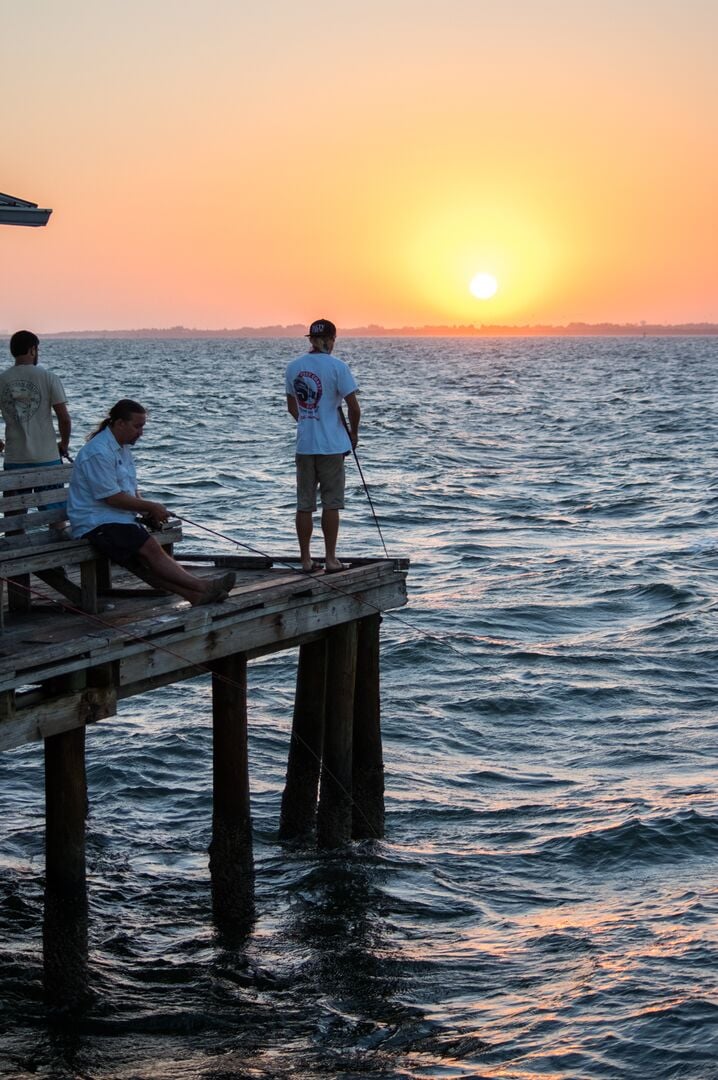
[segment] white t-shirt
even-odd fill
[[[297,454],[343,454],[351,449],[351,442],[340,418],[338,410],[346,396],[357,390],[357,385],[347,364],[330,354],[317,352],[306,354],[292,361],[286,369],[286,394],[294,397],[298,406],[297,440],[296,447]]]
[[[124,492],[135,496],[138,488],[134,460],[129,445],[119,446],[110,428],[106,427],[81,448],[75,459],[68,492],[67,511],[74,537],[79,538],[100,525],[111,523],[135,523],[136,511],[125,510],[111,506],[104,501],[107,497]]]
[[[0,373],[0,410],[5,421],[5,461],[14,464],[52,463],[59,460],[58,441],[53,422],[52,406],[67,402],[60,378],[40,365],[18,364]]]

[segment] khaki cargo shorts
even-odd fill
[[[317,487],[320,489],[322,509],[344,509],[345,475],[343,454],[319,455],[299,454],[295,456],[296,464],[297,488],[297,511],[315,511],[317,507]]]

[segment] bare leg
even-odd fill
[[[336,570],[340,568],[341,564],[337,558],[336,553],[336,547],[339,529],[339,511],[335,509],[325,509],[322,511],[321,524],[324,537],[326,560],[325,566],[327,570]]]
[[[139,549],[138,556],[148,567],[154,580],[152,583],[179,595],[194,605],[205,597],[209,587],[208,583],[184,570],[175,559],[166,552],[153,537],[149,537],[143,546]]]
[[[302,569],[306,571],[311,570],[313,565],[310,550],[310,544],[313,531],[313,515],[311,511],[297,511],[295,521],[300,550]]]

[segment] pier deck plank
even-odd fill
[[[360,559],[339,575],[301,575],[290,567],[267,566],[267,560],[218,555],[191,555],[188,560],[194,573],[216,573],[215,562],[225,569],[234,561],[238,580],[229,598],[223,603],[193,608],[176,597],[137,588],[137,578],[116,576],[117,591],[106,598],[104,608],[97,616],[67,609],[66,602],[47,585],[36,590],[32,610],[10,616],[0,637],[0,751],[114,715],[118,699],[204,673],[213,662],[241,652],[252,658],[311,641],[334,626],[406,604],[406,562],[388,559]],[[87,688],[48,697],[48,681],[75,672],[86,673]],[[92,687],[92,669],[113,664],[113,688]]]

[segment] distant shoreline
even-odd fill
[[[375,325],[339,329],[341,338],[459,337],[464,338],[528,337],[574,337],[597,336],[615,337],[702,336],[718,336],[718,323],[656,324],[570,323],[564,326],[539,325],[513,326],[493,325],[435,326],[388,328]],[[306,335],[306,327],[301,324],[212,330],[182,327],[129,329],[125,330],[81,330],[44,333],[43,338],[172,339],[242,339],[295,338]]]

